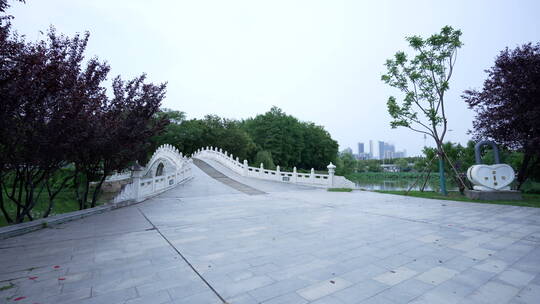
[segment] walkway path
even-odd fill
[[[336,193],[301,186],[243,178],[212,161],[209,165],[237,182],[267,194],[248,195],[209,176],[194,166],[194,180],[140,204],[0,241],[0,286],[14,286],[0,291],[0,303],[224,303],[288,303],[538,303],[540,298],[540,209],[493,205],[438,201],[365,192]]]
[[[239,182],[227,176],[221,172],[217,170],[206,162],[202,160],[198,159],[194,159],[193,162],[200,169],[205,173],[211,177],[221,182],[226,185],[243,193],[250,195],[256,195],[265,194],[265,192],[256,189],[245,184]]]

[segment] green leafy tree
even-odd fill
[[[397,52],[392,59],[386,60],[387,73],[382,76],[382,81],[391,86],[400,90],[405,95],[400,103],[394,96],[389,97],[387,103],[388,111],[392,119],[391,128],[405,127],[417,132],[428,135],[435,140],[441,171],[441,192],[446,193],[443,168],[445,155],[443,144],[445,136],[448,130],[447,125],[447,118],[445,108],[445,94],[449,87],[449,83],[456,62],[457,50],[463,45],[460,39],[461,31],[455,30],[450,26],[444,26],[440,32],[425,39],[418,36],[413,36],[405,38],[414,52],[415,56],[410,59],[404,51]]]
[[[409,165],[407,160],[403,158],[399,158],[394,161],[394,164],[398,166],[400,169],[400,171],[409,171],[410,169]]]
[[[257,150],[263,150],[271,152],[273,157],[275,162],[281,166],[292,167],[297,165],[301,159],[301,152],[303,148],[303,135],[300,127],[300,123],[295,117],[288,115],[279,108],[273,106],[269,111],[262,115],[258,115],[254,118],[249,119],[244,122],[244,129],[249,133],[251,137],[257,145]]]
[[[381,162],[380,160],[373,159],[369,159],[367,160],[357,160],[357,167],[359,172],[380,172],[382,171]]]
[[[184,112],[168,110],[163,110],[155,117],[159,118],[164,117],[168,119],[171,123],[167,125],[164,132],[152,138],[154,149],[163,144],[172,144],[185,154],[191,154],[196,150],[202,147],[212,146],[221,148],[242,160],[247,159],[255,152],[255,145],[250,137],[241,126],[240,122],[219,117],[215,115],[208,115],[203,119],[196,119],[186,120]]]
[[[303,168],[315,168],[319,170],[325,170],[327,166],[330,162],[334,162],[338,149],[338,144],[323,127],[310,122],[302,122],[301,125],[303,137],[303,148],[301,151],[301,158],[297,166]]]
[[[357,162],[353,155],[349,153],[342,153],[339,157],[340,161],[337,163],[336,168],[336,174],[339,175],[348,175],[353,173],[357,171]]]
[[[261,163],[263,164],[264,168],[268,169],[275,170],[276,167],[273,160],[272,155],[269,151],[258,151],[255,157],[254,164],[257,167],[259,167]]]
[[[338,149],[337,143],[323,127],[307,122],[302,122],[277,107],[272,107],[268,112],[246,120],[242,124],[244,130],[250,135],[257,147],[257,151],[269,151],[271,154],[275,163],[281,166],[290,168],[294,166],[301,168],[313,168],[321,170],[325,170],[327,165],[331,162],[335,160]]]

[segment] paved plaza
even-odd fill
[[[436,303],[540,303],[540,209],[432,200],[365,192],[339,193],[301,186],[243,178],[213,162],[207,163],[238,183],[259,191],[243,191],[241,186],[233,187],[195,167],[193,181],[139,204],[0,241],[0,303],[105,303],[109,304],[188,303],[273,304]]]

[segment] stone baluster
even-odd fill
[[[249,161],[245,160],[243,162],[243,176],[248,176],[249,171],[249,167],[248,162]]]
[[[141,179],[143,171],[143,168],[137,163],[133,166],[132,171],[132,179],[134,195],[133,200],[134,198],[136,202],[140,202],[143,200],[141,188]]]
[[[328,176],[329,174],[328,183],[328,187],[333,187],[334,185],[334,177],[336,166],[330,162],[331,163],[327,166],[328,170]]]

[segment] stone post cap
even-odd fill
[[[330,170],[336,169],[336,167],[331,161],[330,164],[326,167]]]
[[[141,171],[145,168],[141,166],[138,162],[137,160],[134,165],[132,167],[132,171]]]

